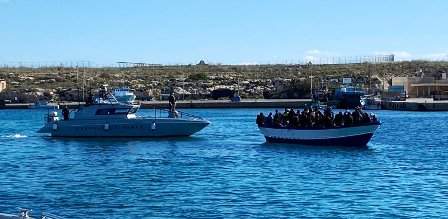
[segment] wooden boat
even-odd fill
[[[327,145],[350,146],[364,146],[368,143],[379,126],[380,126],[380,122],[370,122],[372,123],[361,124],[352,126],[348,126],[328,128],[285,128],[263,127],[259,127],[260,131],[265,137],[267,142],[274,143],[289,143],[311,145]]]

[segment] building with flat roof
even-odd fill
[[[441,95],[445,96],[448,95],[448,81],[446,77],[446,73],[442,73],[441,77],[398,77],[392,79],[392,86],[403,86],[406,93],[408,97],[413,98],[432,98],[437,95]]]

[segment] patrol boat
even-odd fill
[[[137,116],[136,114],[141,105],[120,102],[116,100],[114,96],[109,93],[106,98],[97,98],[92,104],[81,106],[73,113],[66,111],[66,115],[60,118],[57,111],[53,111],[46,116],[46,125],[37,132],[42,133],[48,133],[54,137],[166,137],[189,136],[205,128],[210,122],[200,117],[183,112],[160,109],[154,109],[154,116],[145,117]]]

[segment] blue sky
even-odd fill
[[[448,59],[448,0],[404,0],[400,1],[374,0],[370,1],[348,0],[317,0],[313,1],[287,0],[133,0],[0,0],[0,63],[13,62],[64,62],[87,60],[100,65],[111,64],[117,61],[127,61],[172,64],[182,64],[195,63],[202,59],[215,63],[237,64],[246,63],[293,63],[303,59],[314,59],[321,57],[369,55],[395,53],[398,59]]]

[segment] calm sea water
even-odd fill
[[[261,109],[198,109],[187,110],[209,119],[213,124],[192,137],[150,140],[140,139],[56,139],[40,136],[34,132],[42,125],[44,110],[0,110],[0,212],[15,212],[17,207],[33,208],[37,213],[42,210],[69,218],[148,218],[153,217],[210,218],[285,217],[387,218],[404,217],[424,218],[437,217],[448,217],[448,113],[431,113],[376,111],[383,123],[366,148],[320,147],[267,144],[255,125],[255,116]],[[151,114],[150,110],[142,110],[141,114]]]

